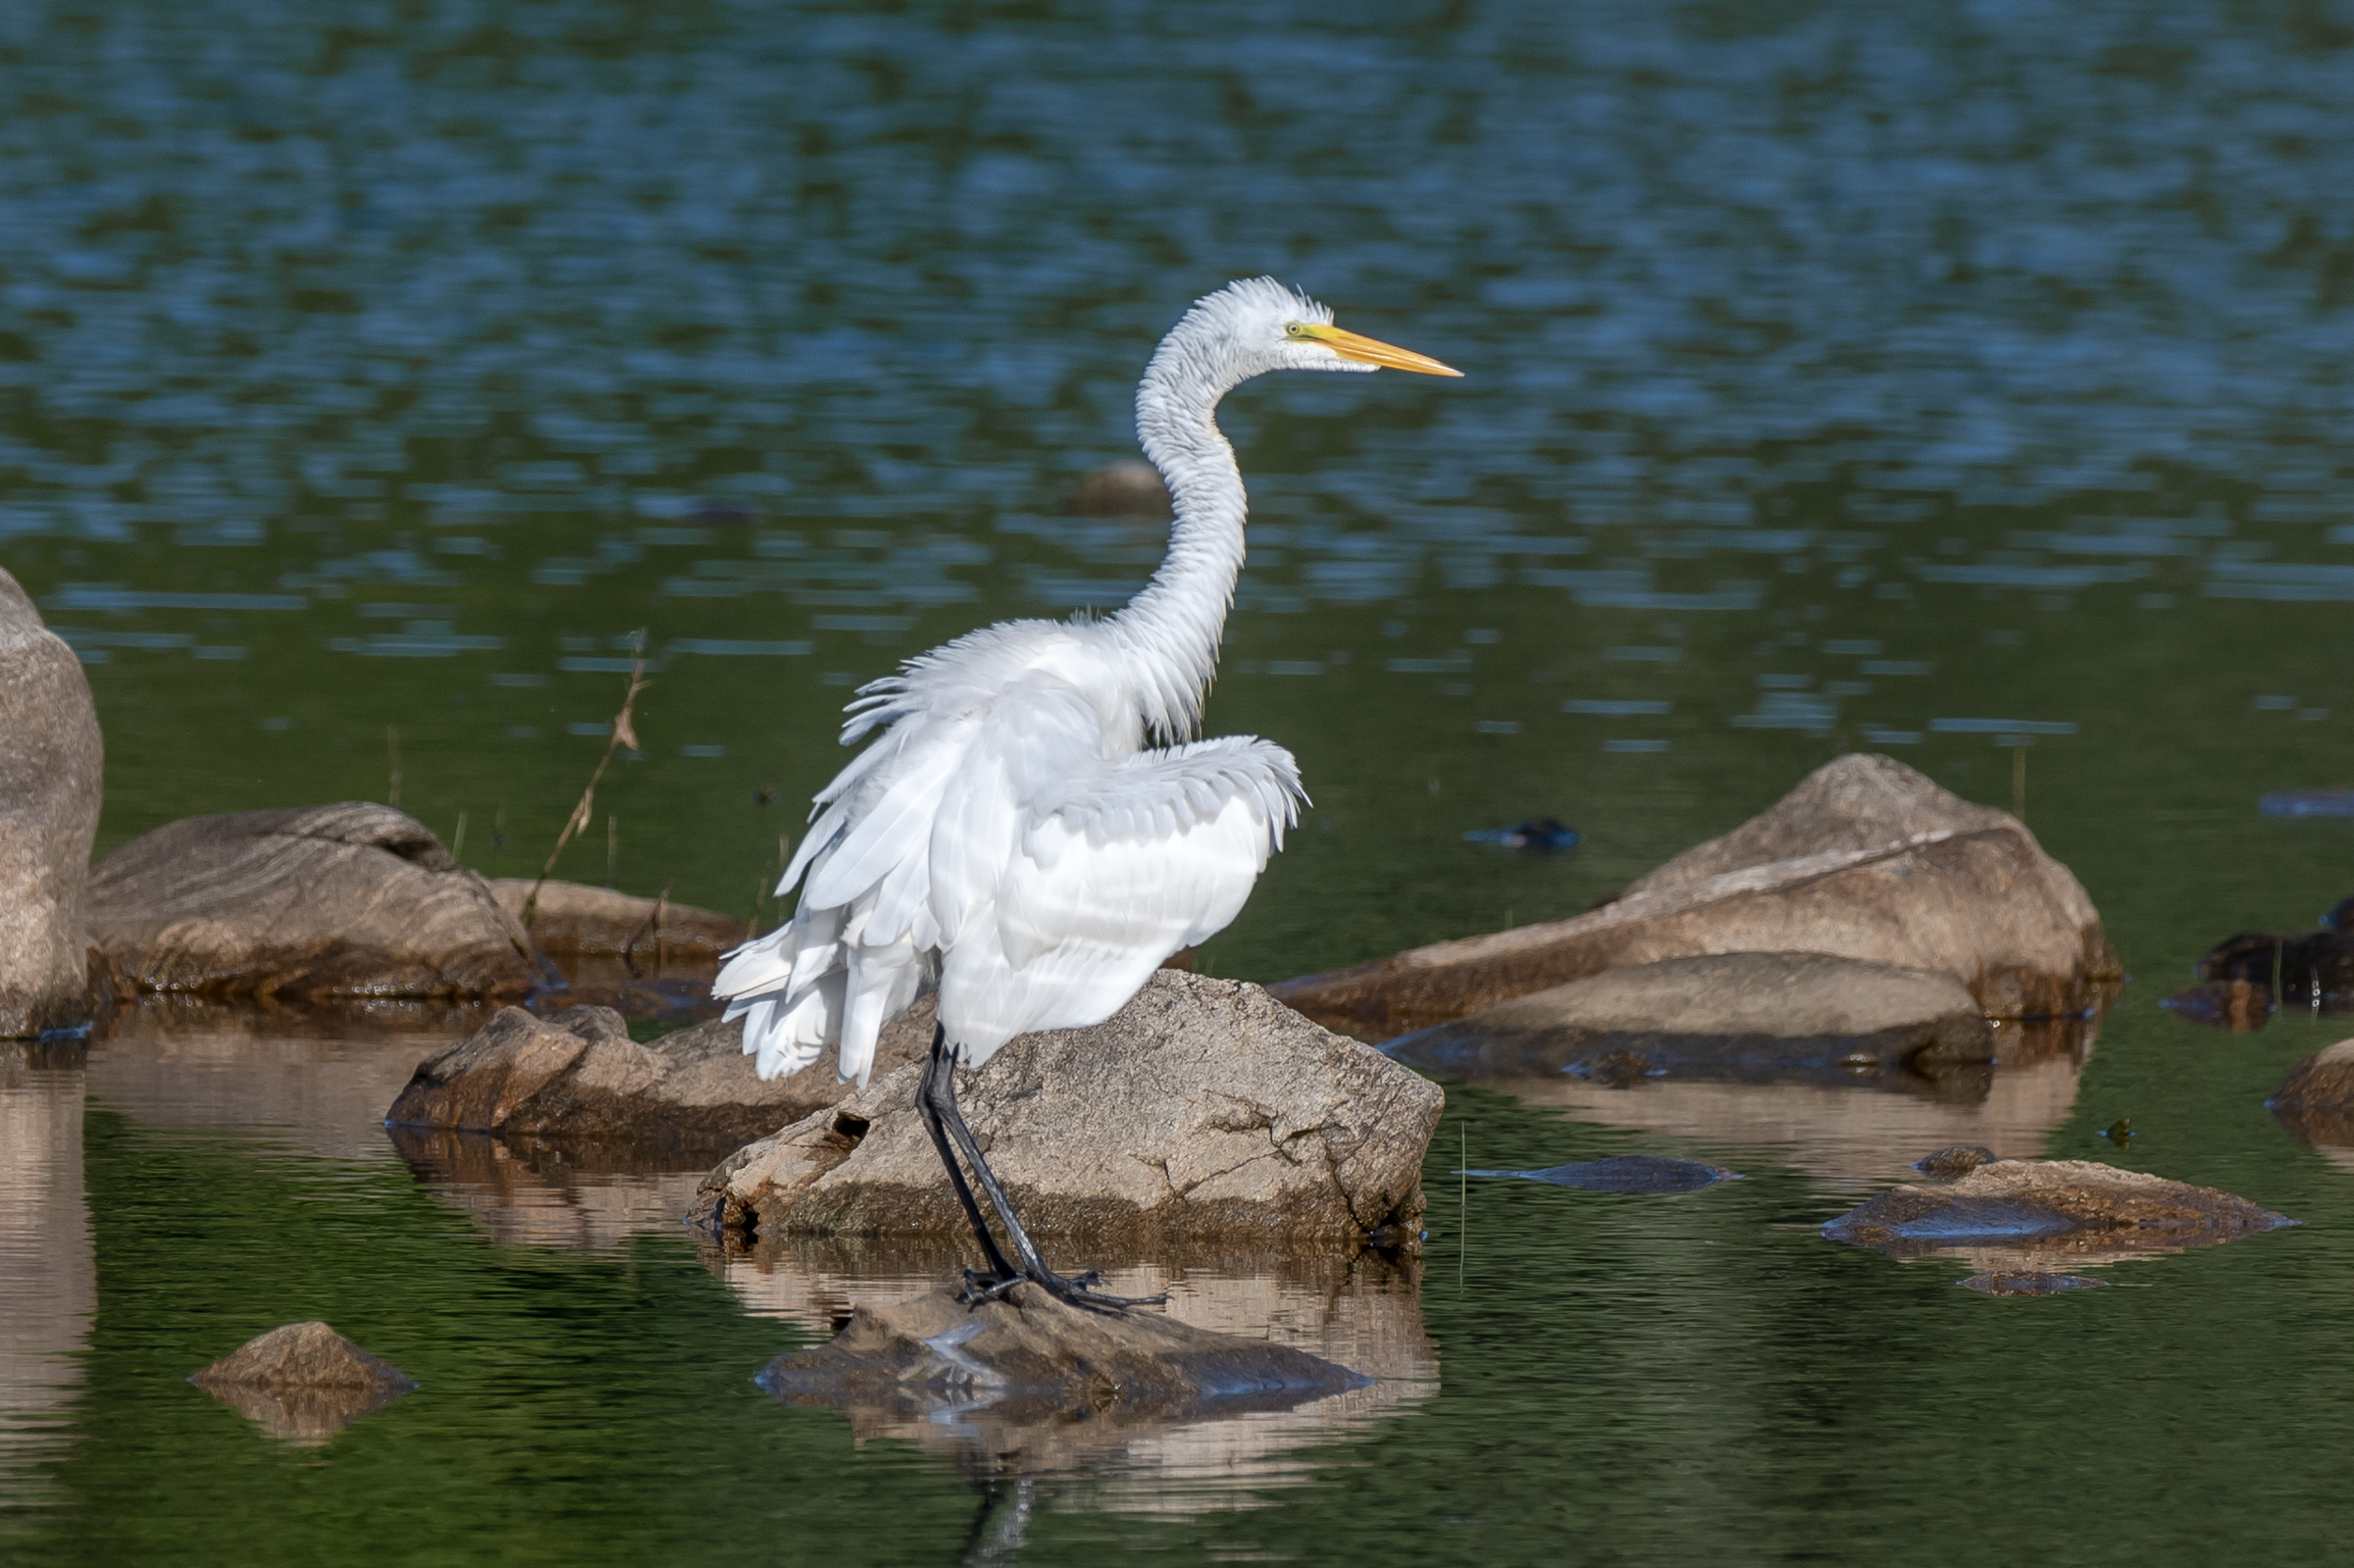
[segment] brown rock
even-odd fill
[[[958,1087],[964,1108],[997,1172],[1052,1261],[1076,1262],[1072,1250],[1098,1240],[1222,1236],[1358,1246],[1378,1233],[1407,1243],[1419,1236],[1420,1164],[1444,1103],[1439,1087],[1368,1048],[1308,1023],[1254,986],[1161,970],[1115,1017],[1094,1028],[1020,1036]],[[709,1176],[696,1217],[706,1223],[800,1235],[962,1235],[967,1227],[912,1102],[921,1066],[911,1065],[739,1152]]]
[[[742,1047],[742,1024],[714,1020],[641,1044],[630,1038],[623,1016],[606,1006],[579,1006],[542,1018],[516,1007],[501,1008],[474,1037],[421,1063],[385,1118],[396,1127],[504,1133],[575,1140],[725,1148],[764,1136],[843,1098],[850,1087],[823,1069],[763,1083]],[[928,1051],[931,1027],[929,1010],[894,1021],[878,1046],[878,1063],[887,1070]]]
[[[2237,1033],[2251,1033],[2265,1028],[2277,1008],[2272,988],[2267,981],[2240,979],[2209,980],[2163,999],[2160,1005],[2193,1022]]]
[[[1172,514],[1171,498],[1159,474],[1150,463],[1132,459],[1119,461],[1093,470],[1082,478],[1073,497],[1073,510],[1082,516],[1169,518]]]
[[[1369,1379],[1289,1346],[1199,1329],[1147,1309],[1112,1312],[1069,1306],[1025,1284],[998,1300],[967,1308],[947,1288],[899,1304],[858,1307],[842,1333],[822,1349],[776,1357],[756,1380],[781,1402],[835,1406],[878,1417],[978,1417],[996,1428],[1022,1429],[1082,1422],[1111,1427],[1168,1423],[1248,1412],[1281,1410],[1361,1387]]]
[[[1983,1165],[1994,1163],[1997,1157],[1992,1150],[1982,1145],[1970,1144],[1955,1144],[1935,1150],[1913,1163],[1914,1169],[1937,1181],[1955,1181]]]
[[[656,969],[677,958],[711,959],[744,941],[749,934],[743,919],[663,899],[642,898],[599,887],[552,880],[541,885],[528,933],[537,948],[560,960],[583,954],[628,956]],[[520,922],[536,883],[530,879],[498,879],[487,884],[499,907]]]
[[[2089,1161],[2005,1160],[1979,1166],[1951,1184],[1899,1186],[1825,1224],[1824,1236],[1902,1258],[1933,1253],[1969,1256],[1990,1272],[2046,1272],[2049,1266],[2036,1260],[2061,1255],[2078,1264],[2213,1244],[2294,1222],[2232,1194]]]
[[[0,569],[0,734],[7,738],[0,750],[0,1037],[29,1037],[85,1023],[91,1015],[84,921],[89,855],[101,804],[103,743],[86,679],[73,649],[46,629],[35,607],[12,576]]]
[[[2092,906],[2068,869],[2046,856],[2022,825],[2002,812],[1966,803],[1900,763],[1877,755],[1850,754],[1817,770],[1775,806],[1733,833],[1702,844],[1634,884],[1612,903],[1571,919],[1433,945],[1273,987],[1276,995],[1323,1024],[1381,1040],[1611,969],[1704,953],[1809,951],[1951,974],[1967,986],[1984,1015],[2003,1019],[2081,1013],[2095,1005],[2122,972]]]
[[[1621,1087],[1666,1078],[1752,1082],[1881,1083],[1958,1064],[1984,1065],[1994,1053],[1993,1034],[1967,988],[1949,974],[1805,952],[1734,952],[1630,966],[1533,993],[1397,1041],[1391,1053],[1436,1075],[1480,1081],[1563,1073]]]
[[[202,817],[179,821],[134,839],[96,867],[91,878],[89,932],[108,960],[140,990],[188,992],[220,998],[491,997],[522,995],[542,983],[522,928],[496,904],[484,878],[458,865],[429,830],[393,809],[365,801],[334,805]]]
[[[416,1384],[395,1367],[342,1338],[324,1322],[310,1321],[282,1327],[259,1337],[187,1380],[263,1427],[272,1436],[305,1446],[323,1444],[353,1419],[388,1404],[416,1388]]]
[[[2297,1141],[2308,1145],[2354,1146],[2354,1038],[2332,1044],[2299,1062],[2266,1103]]]

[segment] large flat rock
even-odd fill
[[[1356,967],[1291,981],[1273,988],[1276,996],[1320,1022],[1369,1039],[1386,1039],[1612,969],[1710,953],[1807,951],[1951,975],[1967,987],[1984,1016],[2006,1019],[2079,1014],[2095,1006],[2122,972],[2093,907],[2074,878],[2007,814],[1962,801],[1910,768],[1883,756],[1851,753],[1817,770],[1761,817],[1667,863],[1604,906],[1571,919],[1426,946]]]
[[[84,918],[89,856],[101,804],[103,744],[86,678],[73,649],[46,629],[35,607],[12,576],[0,569],[0,1037],[29,1037],[85,1023],[91,1012]]]
[[[174,823],[132,840],[92,870],[88,921],[91,940],[117,972],[136,989],[228,998],[494,998],[525,995],[544,981],[522,927],[499,907],[484,878],[457,863],[430,830],[395,810],[367,801],[200,817]]]
[[[1356,1246],[1375,1237],[1407,1244],[1419,1236],[1420,1164],[1445,1099],[1438,1087],[1369,1048],[1305,1021],[1255,986],[1161,970],[1121,1012],[1098,1027],[1021,1036],[958,1085],[965,1114],[1050,1261],[1075,1263],[1088,1241],[1221,1237]],[[741,1150],[708,1177],[697,1219],[773,1235],[965,1235],[966,1223],[913,1105],[919,1063]]]
[[[1281,1410],[1359,1388],[1369,1379],[1287,1345],[1201,1329],[1146,1308],[1115,1312],[1069,1306],[1025,1284],[995,1302],[968,1308],[946,1288],[905,1302],[856,1308],[846,1327],[824,1348],[777,1357],[758,1376],[760,1387],[783,1402],[826,1405],[882,1419],[975,1420],[1014,1430],[1084,1422],[1113,1427],[1180,1422],[1220,1415]]]
[[[830,1072],[811,1071],[763,1083],[742,1047],[742,1022],[711,1021],[641,1043],[631,1038],[621,1014],[603,1006],[579,1006],[542,1018],[515,1006],[498,1010],[477,1035],[422,1062],[384,1118],[393,1127],[506,1133],[579,1141],[654,1146],[736,1147],[843,1099],[849,1088]],[[920,1017],[896,1019],[878,1045],[878,1061],[885,1069],[919,1058],[929,1048],[929,1010]]]
[[[2210,1245],[2295,1223],[2236,1195],[2086,1160],[2003,1160],[1977,1166],[1954,1182],[1898,1186],[1824,1225],[1825,1237],[1901,1257],[1940,1254],[1968,1257],[1982,1270],[2035,1272]]]
[[[1666,1079],[1740,1082],[1814,1082],[1882,1086],[1908,1075],[1935,1079],[1941,1069],[1983,1065],[1994,1055],[1993,1034],[1967,987],[1949,973],[1804,952],[1735,952],[1634,965],[1540,991],[1392,1042],[1391,1054],[1443,1077],[1490,1082],[1564,1073],[1618,1087]]]

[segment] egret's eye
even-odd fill
[[[1305,339],[1309,336],[1308,328],[1304,324],[1294,323],[1287,326],[1287,337],[1294,339]]]

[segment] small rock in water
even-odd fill
[[[1986,1294],[2001,1296],[2043,1296],[2080,1290],[2106,1288],[2110,1282],[2081,1276],[2042,1272],[1991,1273],[1976,1274],[1958,1282],[1961,1287]]]
[[[2354,817],[2354,789],[2319,787],[2306,787],[2269,792],[2260,797],[2260,811],[2267,816],[2291,817]]]
[[[1581,835],[1553,817],[1528,820],[1508,829],[1468,830],[1462,835],[1465,841],[1493,843],[1510,848],[1549,851],[1567,848],[1581,842]]]
[[[2265,982],[2240,979],[2206,982],[2161,1000],[2160,1005],[2192,1022],[2239,1034],[2264,1029],[2276,1007],[2270,986]]]
[[[1980,1166],[1993,1163],[1996,1157],[1992,1150],[1981,1145],[1956,1144],[1936,1150],[1913,1163],[1912,1168],[1936,1180],[1945,1181],[1958,1180]]]
[[[273,1330],[191,1376],[188,1381],[228,1404],[277,1438],[307,1447],[324,1444],[352,1420],[384,1406],[416,1388],[416,1384],[397,1368],[347,1340],[322,1321],[307,1321]]]
[[[1626,1193],[1677,1192],[1701,1189],[1723,1181],[1742,1179],[1740,1173],[1703,1162],[1647,1154],[1625,1154],[1543,1169],[1525,1170],[1468,1169],[1459,1173],[1468,1176],[1522,1179],[1581,1189]]]
[[[2267,1101],[2268,1106],[2297,1141],[2308,1145],[2354,1146],[2354,1038],[2332,1044],[2299,1062]]]
[[[1823,1226],[1824,1237],[1900,1257],[1964,1251],[1985,1265],[2000,1259],[2012,1272],[2037,1272],[2036,1258],[2058,1250],[2079,1260],[2168,1252],[2216,1243],[2296,1223],[2235,1195],[2090,1161],[2002,1160],[1976,1168],[1952,1184],[1897,1186]]]
[[[1289,1346],[1209,1332],[1142,1308],[1118,1312],[1072,1307],[1025,1284],[999,1299],[969,1308],[946,1288],[902,1303],[858,1308],[837,1338],[822,1348],[776,1357],[755,1379],[763,1391],[784,1403],[832,1406],[872,1424],[908,1419],[951,1420],[983,1426],[995,1451],[1022,1445],[1026,1438],[1082,1424],[1115,1426],[1172,1423],[1233,1413],[1281,1410],[1367,1385],[1364,1376]]]

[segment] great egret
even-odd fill
[[[1049,1270],[956,1107],[953,1066],[979,1067],[1018,1033],[1099,1024],[1125,1004],[1165,958],[1230,924],[1305,798],[1292,755],[1254,736],[1185,741],[1198,723],[1245,552],[1246,494],[1231,449],[1212,418],[1225,391],[1272,370],[1460,374],[1429,358],[1337,329],[1331,310],[1263,278],[1236,281],[1199,300],[1157,347],[1137,392],[1140,444],[1167,481],[1175,512],[1166,557],[1145,589],[1110,618],[1008,622],[965,634],[860,689],[841,737],[845,746],[884,731],[814,798],[816,821],[782,876],[780,895],[807,874],[793,920],[733,951],[715,982],[764,1080],[801,1070],[833,1043],[841,1078],[867,1082],[881,1026],[936,985],[939,1021],[917,1104],[991,1271],[967,1277],[967,1300],[991,1299],[1026,1278],[1067,1302],[1116,1307],[1135,1303]],[[998,1216],[1019,1266],[999,1248],[958,1165],[951,1139]]]

